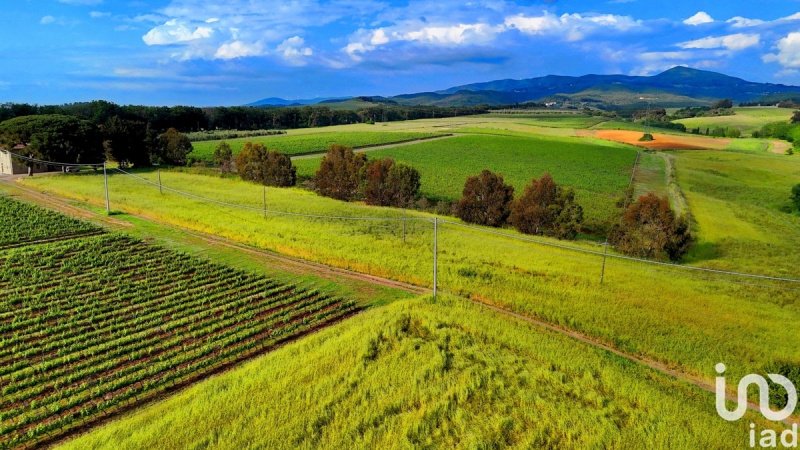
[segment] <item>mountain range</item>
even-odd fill
[[[653,76],[605,75],[563,76],[553,75],[519,80],[505,79],[457,86],[438,91],[406,94],[389,97],[374,96],[370,97],[324,98],[301,100],[289,100],[274,98],[260,100],[247,106],[278,106],[323,104],[332,108],[347,109],[378,104],[451,106],[492,105],[504,105],[533,102],[542,103],[553,102],[560,105],[587,106],[609,109],[621,109],[648,101],[655,105],[666,107],[701,106],[725,98],[738,102],[746,102],[769,98],[800,96],[800,86],[752,82],[712,71],[700,70],[682,66],[677,66]]]

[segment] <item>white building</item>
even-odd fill
[[[0,147],[0,175],[11,175],[24,174],[28,173],[28,166],[25,162],[13,157],[11,153]],[[48,171],[48,167],[40,164],[33,164],[33,172],[38,173]],[[25,146],[18,146],[13,149],[18,153],[24,151]]]

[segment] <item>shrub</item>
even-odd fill
[[[539,180],[535,179],[527,186],[523,195],[512,204],[510,220],[514,227],[522,233],[552,236],[562,239],[574,239],[583,220],[583,212],[581,207],[575,203],[575,195],[573,189],[565,189],[557,185],[549,173],[545,173]]]
[[[645,133],[639,140],[639,141],[646,142],[653,141],[654,139],[653,135],[650,133]]]
[[[728,128],[725,133],[727,138],[737,138],[741,137],[741,131],[737,128]]]
[[[665,260],[679,260],[688,250],[691,243],[691,238],[688,221],[683,217],[677,218],[672,210],[666,197],[660,197],[653,193],[648,193],[627,207],[619,224],[613,227],[609,236],[609,241],[619,250],[628,255]]]
[[[415,168],[402,164],[398,164],[390,158],[369,161],[365,167],[363,196],[367,204],[385,206],[408,207],[417,198],[420,186],[420,174]]]
[[[219,167],[223,173],[228,173],[232,171],[233,161],[233,153],[230,145],[223,141],[217,145],[214,152],[213,157],[214,164]]]
[[[504,225],[510,215],[510,205],[513,199],[513,187],[504,183],[503,177],[488,170],[484,170],[477,176],[469,177],[466,181],[462,196],[455,209],[456,215],[466,222],[497,227]]]
[[[800,210],[800,183],[793,186],[792,191],[792,200],[796,207]]]
[[[274,151],[269,151],[261,144],[255,144],[247,142],[240,153],[236,157],[236,163],[237,171],[243,180],[253,181],[264,185],[284,187],[296,185],[296,169],[288,156]]]
[[[335,144],[328,149],[314,178],[315,189],[318,193],[325,196],[347,201],[357,198],[363,174],[362,170],[366,163],[366,157],[362,154],[355,154],[351,148]]]
[[[155,162],[164,163],[174,165],[186,165],[187,160],[187,156],[193,149],[192,145],[187,136],[173,128],[170,128],[164,133],[158,136],[156,144],[156,149]]]

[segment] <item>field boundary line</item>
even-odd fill
[[[82,233],[78,233],[55,237],[17,243],[9,245],[0,245],[0,251],[8,250],[51,243],[66,241],[95,236],[99,236],[108,233],[103,229]]]

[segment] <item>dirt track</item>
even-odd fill
[[[695,150],[710,149],[721,150],[726,148],[730,144],[731,140],[727,138],[714,138],[702,136],[686,135],[687,136],[679,135],[653,133],[654,140],[645,142],[639,141],[643,134],[641,131],[621,130],[579,130],[578,135],[580,136],[591,137],[634,145],[642,148],[662,150],[664,149],[677,150]]]

